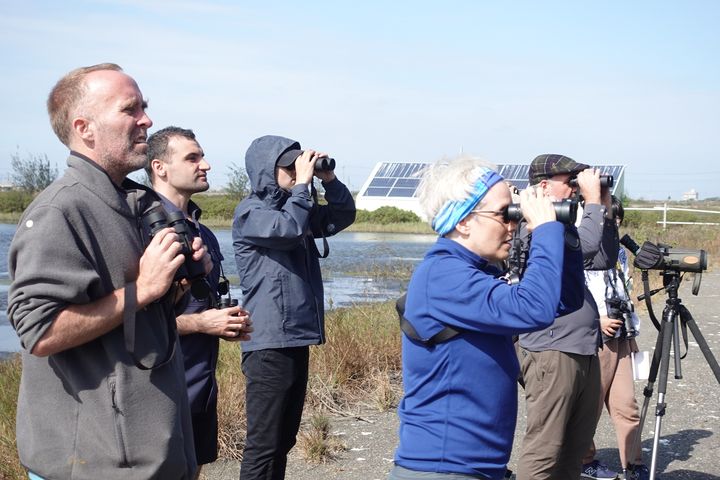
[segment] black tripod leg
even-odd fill
[[[641,408],[639,424],[633,443],[633,452],[637,452],[640,447],[642,439],[642,435],[649,405],[650,400],[653,394],[654,386],[659,368],[661,359],[664,332],[668,329],[663,321],[659,334],[657,337],[648,377],[648,381],[643,390],[644,401]],[[628,467],[625,464],[623,468]]]
[[[689,311],[684,305],[680,305],[680,316],[690,329],[699,347],[719,384],[720,384],[720,367],[710,348],[700,330]]]
[[[669,306],[665,310],[663,316],[662,333],[662,347],[661,362],[659,372],[658,395],[658,399],[655,413],[656,417],[650,472],[650,480],[655,480],[655,475],[657,463],[657,457],[659,446],[660,432],[662,424],[662,419],[665,414],[666,407],[665,396],[667,389],[667,382],[669,370],[670,354],[670,348],[674,334],[674,325],[677,318],[677,312]],[[680,355],[676,350],[675,355]]]

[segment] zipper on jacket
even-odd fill
[[[129,467],[126,448],[123,436],[122,434],[121,423],[122,412],[116,402],[116,384],[114,379],[110,379],[108,380],[111,396],[111,404],[113,412],[113,417],[116,439],[120,456],[120,467],[125,468]]]

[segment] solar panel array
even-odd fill
[[[425,163],[381,163],[365,188],[360,191],[360,196],[373,197],[390,197],[411,198],[416,196],[416,191],[423,171],[429,164]],[[497,166],[499,173],[507,180],[513,183],[518,189],[522,190],[528,186],[528,165],[520,165],[506,164]],[[603,175],[613,175],[615,182],[614,194],[624,169],[623,165],[603,165],[598,167]]]
[[[419,183],[422,169],[429,165],[425,163],[382,163],[367,187],[365,191],[360,194],[372,197],[402,197],[409,198],[414,196]]]

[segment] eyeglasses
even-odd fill
[[[510,221],[506,214],[506,208],[501,210],[471,210],[470,213],[481,214],[490,214],[494,216],[500,216],[502,219],[501,223],[506,224],[510,223]],[[493,220],[498,221],[496,218],[490,218]]]

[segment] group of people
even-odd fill
[[[232,229],[233,244],[243,296],[243,305],[230,301],[221,250],[214,233],[200,222],[202,212],[191,196],[209,189],[207,171],[211,168],[192,130],[170,126],[147,136],[152,123],[146,112],[147,104],[136,82],[116,64],[107,63],[75,69],[61,78],[50,92],[47,104],[53,130],[70,152],[65,173],[38,196],[23,214],[10,247],[8,315],[22,345],[22,374],[17,409],[17,445],[19,458],[31,479],[197,479],[202,465],[217,459],[217,382],[215,377],[220,339],[242,342],[242,370],[246,378],[247,435],[241,470],[241,479],[282,479],[299,428],[308,377],[309,346],[325,342],[323,288],[315,238],[331,236],[349,226],[355,219],[355,203],[347,187],[331,171],[314,168],[327,156],[287,138],[267,135],[255,140],[247,150],[246,165],[252,191],[236,208]],[[145,168],[151,187],[126,179],[129,173]],[[313,179],[322,181],[325,202],[318,204]]]
[[[616,427],[624,480],[649,479],[636,436],[639,420],[629,354],[638,349],[633,338],[638,326],[629,299],[625,276],[617,271],[619,255],[627,272],[627,258],[619,247],[618,229],[623,207],[613,205],[610,190],[597,170],[563,155],[546,154],[536,157],[529,166],[529,187],[518,195],[523,218],[518,224],[507,211],[513,200],[509,187],[491,165],[475,158],[461,158],[432,165],[420,181],[418,199],[439,238],[416,269],[409,283],[401,324],[409,324],[402,339],[404,397],[399,405],[400,439],[390,480],[509,478],[508,464],[516,425],[518,382],[525,390],[527,424],[516,471],[517,480],[616,479],[619,474],[596,460],[593,438],[603,405],[607,406]],[[554,203],[575,197],[582,196],[582,213],[576,224],[558,222]],[[517,283],[506,275],[508,258],[523,260],[522,277]],[[627,309],[610,308],[622,300]]]
[[[356,219],[353,197],[332,171],[315,168],[327,156],[286,137],[267,135],[252,141],[245,158],[252,193],[236,207],[232,228],[233,246],[244,304],[227,303],[228,285],[218,239],[201,221],[202,212],[191,196],[209,189],[205,153],[192,130],[171,126],[148,135],[147,105],[136,82],[113,63],[75,69],[57,82],[47,101],[52,130],[70,150],[66,172],[35,199],[22,216],[10,248],[8,315],[21,341],[23,370],[17,409],[17,453],[32,479],[196,479],[202,466],[217,459],[217,364],[220,339],[242,342],[242,371],[246,380],[247,434],[240,479],[282,479],[300,424],[308,378],[309,346],[325,342],[323,287],[315,239],[328,237],[348,227]],[[523,218],[519,225],[505,214],[513,199],[508,185],[490,164],[468,157],[436,163],[425,172],[417,196],[439,238],[412,275],[402,316],[414,335],[402,335],[404,397],[399,406],[400,438],[390,479],[506,478],[516,421],[518,382],[526,389],[527,421],[517,479],[609,479],[617,476],[595,459],[592,439],[603,404],[616,422],[622,464],[628,479],[648,478],[635,437],[638,421],[628,357],[637,348],[630,334],[637,331],[604,306],[609,298],[628,300],[626,278],[616,270],[620,249],[612,200],[597,171],[562,155],[541,155],[530,163],[530,187],[519,194]],[[579,225],[558,223],[553,202],[572,197],[579,191],[585,200]],[[506,281],[503,265],[516,248],[526,253],[526,267],[519,283]],[[151,186],[140,185],[126,176],[144,167]],[[325,202],[318,204],[313,179],[322,181]]]

